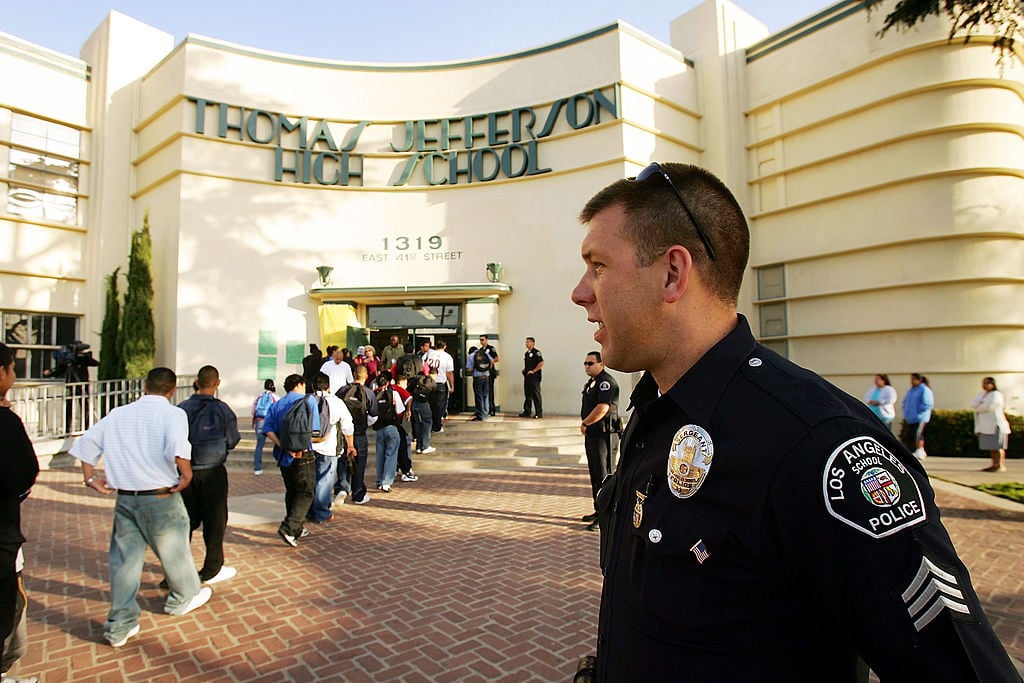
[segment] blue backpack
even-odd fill
[[[255,406],[255,418],[265,418],[270,408],[273,404],[275,402],[273,393],[269,391],[266,391],[258,397]]]

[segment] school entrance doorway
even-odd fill
[[[421,303],[394,305],[367,305],[366,323],[369,330],[369,342],[380,356],[384,348],[389,345],[392,336],[398,336],[400,345],[411,344],[414,352],[418,352],[421,343],[426,339],[432,346],[441,339],[447,344],[447,351],[454,358],[455,374],[454,386],[450,387],[449,412],[461,412],[466,404],[465,386],[461,369],[464,364],[462,356],[465,335],[463,306],[461,302],[443,303]]]

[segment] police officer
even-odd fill
[[[534,418],[542,418],[543,414],[541,390],[542,370],[544,363],[543,357],[539,349],[535,348],[535,338],[526,336],[525,344],[527,349],[524,355],[524,367],[523,371],[524,381],[524,408],[518,417],[527,418],[531,417],[531,403]]]
[[[624,372],[645,371],[631,396],[632,411],[616,471],[598,494],[604,581],[598,631],[597,680],[666,681],[692,676],[703,681],[858,681],[858,657],[884,681],[1021,681],[984,614],[967,572],[940,520],[924,468],[858,400],[757,343],[735,306],[749,251],[749,231],[738,203],[722,182],[703,169],[681,164],[651,164],[634,179],[619,180],[592,197],[579,216],[587,228],[581,251],[586,268],[571,298],[586,310],[608,366]]]
[[[597,530],[599,525],[596,509],[596,499],[602,483],[614,466],[614,459],[618,451],[618,387],[616,381],[606,370],[599,350],[588,353],[584,362],[584,369],[589,378],[583,389],[581,412],[581,432],[585,438],[585,447],[596,512],[585,516],[581,520],[590,523],[588,530]]]

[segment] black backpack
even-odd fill
[[[367,421],[368,403],[363,385],[357,383],[353,383],[338,390],[337,395],[344,403],[348,409],[353,419],[354,428],[358,429],[365,430],[367,426]]]
[[[374,426],[375,430],[383,428],[390,425],[398,425],[398,417],[394,405],[394,393],[390,386],[385,386],[377,390],[376,395],[377,399],[378,419]]]
[[[489,371],[493,365],[490,357],[484,349],[480,349],[475,352],[474,359],[474,369],[479,372]]]
[[[428,401],[431,395],[435,390],[436,386],[436,382],[431,376],[419,376],[411,380],[410,392],[415,400],[422,401]]]
[[[189,430],[188,440],[192,445],[192,459],[194,467],[204,468],[220,464],[226,459],[228,450],[225,419],[218,405],[219,401],[215,399],[201,401],[197,410],[193,412],[188,409],[195,405],[195,399],[182,403],[188,416]]]
[[[312,409],[309,403],[309,396],[304,396],[303,398],[294,402],[282,416],[279,429],[279,440],[284,451],[291,452],[301,452],[309,450],[311,439],[313,435],[312,421]]]

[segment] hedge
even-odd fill
[[[974,413],[969,410],[932,410],[932,416],[925,431],[926,450],[930,456],[949,457],[972,457],[985,458],[989,457],[987,452],[979,450],[977,436],[974,432]],[[1024,458],[1024,417],[1007,414],[1011,429],[1007,452],[1007,458]]]

